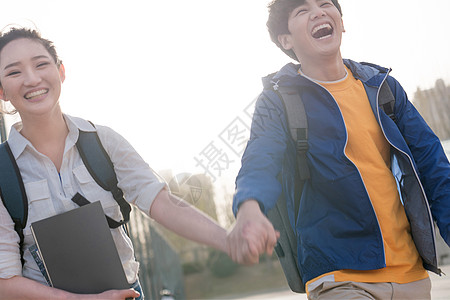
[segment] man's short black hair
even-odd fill
[[[288,50],[284,49],[278,40],[278,36],[284,34],[289,34],[288,25],[289,14],[297,7],[304,4],[305,0],[274,0],[268,4],[269,15],[267,23],[267,27],[272,41],[285,53],[290,57],[298,61],[298,59],[295,54],[293,50]],[[342,16],[342,11],[338,0],[332,0],[332,2],[336,7]]]

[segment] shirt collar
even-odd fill
[[[32,148],[32,144],[24,137],[20,134],[20,130],[22,129],[22,122],[20,121],[12,125],[8,138],[8,144],[13,154],[15,159],[17,160],[17,159],[25,149],[27,145],[31,146]]]
[[[79,130],[90,132],[95,131],[95,129],[92,124],[87,121],[83,119],[63,114],[65,120],[69,131],[68,135],[66,139],[66,150],[72,146],[77,142],[79,134]],[[11,126],[12,127],[8,139],[8,143],[10,147],[15,159],[17,159],[25,150],[27,146],[35,151],[37,151],[31,143],[25,137],[20,134],[20,130],[22,129],[22,122],[20,121]]]

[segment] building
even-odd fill
[[[445,85],[444,80],[440,79],[436,81],[435,87],[427,90],[422,90],[418,89],[414,95],[414,99],[413,101],[414,105],[434,132],[441,140],[448,158],[450,159],[450,86]],[[440,265],[450,264],[450,249],[439,234],[436,225],[437,238],[436,245],[438,253],[438,261]]]
[[[441,236],[439,234],[437,229],[437,234],[437,245],[436,245],[438,253],[438,261],[439,265],[449,265],[450,263],[450,250],[449,246],[445,243]],[[442,142],[446,154],[449,160],[450,160],[450,139]]]
[[[414,105],[421,114],[425,120],[435,133],[441,140],[450,140],[450,86],[446,86],[443,80],[440,79],[436,81],[435,87],[427,90],[422,90],[418,89],[414,95],[414,99],[413,101]]]

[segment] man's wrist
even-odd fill
[[[242,202],[242,203],[239,207],[239,209],[236,216],[238,218],[240,214],[247,213],[252,213],[257,212],[262,210],[258,201],[254,199],[249,199]]]

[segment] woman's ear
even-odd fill
[[[282,35],[278,35],[278,40],[282,47],[286,50],[290,50],[292,49],[292,45],[290,40],[291,35],[289,34],[280,34]]]
[[[61,81],[62,82],[64,82],[65,78],[65,68],[62,62],[59,67],[59,73]]]
[[[2,101],[7,101],[7,100],[4,94],[4,90],[3,87],[0,87],[0,99],[4,100]]]

